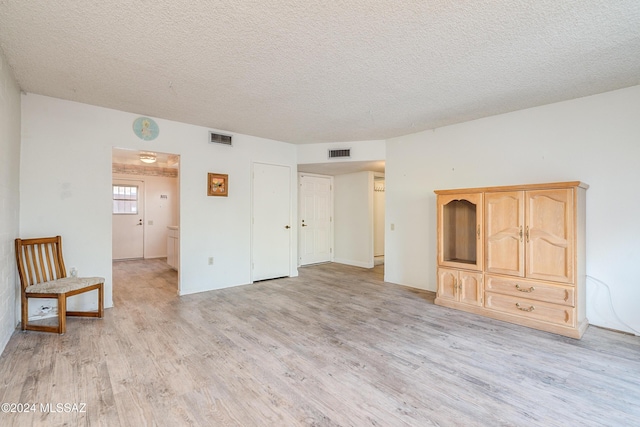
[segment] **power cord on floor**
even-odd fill
[[[609,304],[611,311],[618,322],[625,326],[636,335],[640,337],[640,332],[632,327],[621,319],[616,312],[613,304],[611,294],[611,290],[608,285],[604,282],[600,280],[589,275],[586,275],[587,278],[590,279],[596,283],[605,287],[607,291]]]

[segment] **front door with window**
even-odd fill
[[[112,192],[113,204],[112,213],[112,256],[114,260],[144,258],[144,181],[122,180],[113,181]]]

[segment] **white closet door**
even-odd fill
[[[253,168],[253,225],[252,242],[253,252],[252,256],[253,270],[253,281],[282,277],[290,275],[292,225],[291,220],[291,171],[288,166],[284,166],[254,163]]]

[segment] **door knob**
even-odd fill
[[[303,223],[302,226],[302,227],[306,227],[308,225]]]
[[[286,224],[285,229],[290,229],[291,228],[288,224],[287,226]]]

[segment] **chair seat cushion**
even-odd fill
[[[77,290],[82,288],[101,283],[104,283],[105,279],[101,277],[68,277],[50,281],[44,282],[29,286],[25,290],[26,293],[65,293]]]

